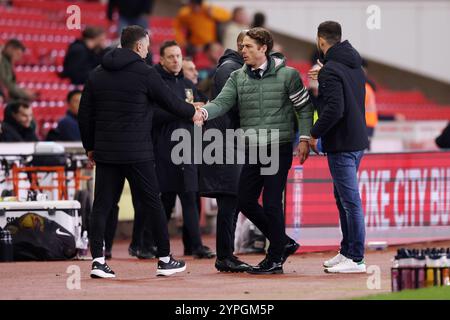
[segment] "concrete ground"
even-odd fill
[[[195,260],[190,257],[185,257],[187,264],[186,272],[169,277],[156,277],[156,260],[140,260],[127,256],[128,241],[119,241],[113,249],[113,258],[109,264],[116,273],[117,278],[109,280],[101,279],[89,279],[90,261],[32,262],[0,263],[0,299],[160,299],[164,300],[179,299],[193,299],[208,300],[223,299],[227,300],[254,299],[294,300],[301,299],[347,299],[369,295],[390,292],[390,274],[391,260],[395,254],[395,248],[390,248],[384,251],[368,251],[366,258],[368,269],[376,273],[351,275],[333,275],[324,273],[322,266],[323,261],[335,254],[335,252],[307,253],[297,254],[289,258],[284,267],[284,274],[264,276],[245,274],[218,273],[214,267],[214,260]],[[179,238],[172,240],[172,251],[176,257],[180,257],[183,251],[181,241]],[[262,259],[262,255],[241,255],[241,259],[254,265]],[[450,247],[450,241],[437,243],[413,245],[408,247]],[[205,243],[214,248],[214,239],[207,236]],[[79,289],[77,289],[77,274],[80,274]]]

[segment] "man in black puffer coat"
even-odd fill
[[[113,208],[115,195],[121,191],[124,176],[129,181],[132,195],[138,198],[152,222],[152,230],[158,249],[158,275],[168,275],[185,270],[185,262],[172,259],[170,252],[170,245],[166,218],[162,208],[155,169],[151,135],[153,110],[156,103],[186,120],[198,115],[192,105],[176,97],[164,83],[158,73],[144,62],[150,44],[147,32],[140,26],[131,26],[124,29],[121,36],[121,48],[114,49],[105,55],[101,65],[91,73],[83,91],[78,117],[82,142],[90,160],[96,163],[95,193],[90,230],[91,252],[94,260],[90,277],[105,278],[112,278],[116,276],[105,262],[102,250],[107,218]]]
[[[239,179],[242,167],[240,164],[227,164],[224,158],[224,164],[213,164],[209,165],[203,164],[199,166],[199,190],[201,196],[216,198],[218,209],[217,220],[216,243],[217,258],[215,266],[219,271],[243,272],[249,269],[249,265],[239,260],[233,255],[234,241],[235,222],[237,203],[237,194]],[[220,59],[214,76],[213,99],[219,94],[232,72],[243,67],[244,62],[241,51],[242,41],[246,33],[246,29],[238,35],[237,42],[237,51],[228,48]],[[224,115],[215,119],[206,122],[204,126],[205,130],[212,129],[219,129],[225,138],[227,130],[239,128],[239,111],[237,105]],[[222,144],[226,147],[225,139]]]

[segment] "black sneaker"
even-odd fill
[[[270,258],[266,256],[260,263],[256,266],[251,267],[247,272],[247,273],[254,274],[282,274],[283,272],[283,265],[282,261],[275,261]]]
[[[170,254],[170,262],[166,263],[160,260],[158,261],[157,272],[157,276],[169,276],[173,274],[185,271],[186,267],[185,261],[181,260],[175,260]]]
[[[115,278],[115,274],[112,270],[106,263],[102,264],[96,261],[95,260],[92,264],[91,274],[90,272],[91,279],[92,278]]]
[[[282,263],[284,263],[290,255],[294,254],[299,248],[300,246],[297,242],[292,239],[290,239],[286,245],[285,247],[285,251],[282,257]]]
[[[206,246],[203,246],[196,250],[193,250],[192,254],[194,258],[199,259],[210,259],[215,257],[216,255],[210,248]]]
[[[146,250],[141,250],[143,251],[138,251],[137,256],[140,259],[152,259],[156,258],[156,256],[152,251]]]
[[[130,256],[138,257],[140,253],[140,252],[139,248],[135,247],[134,247],[130,245],[128,249],[128,252]]]
[[[244,262],[240,261],[237,257],[233,256],[233,257],[222,259],[217,259],[215,263],[215,268],[220,272],[244,272],[250,270],[251,266]]]

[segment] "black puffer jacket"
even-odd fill
[[[192,121],[188,120],[184,120],[169,113],[161,108],[157,107],[154,114],[153,121],[153,135],[156,169],[161,192],[171,192],[198,191],[198,165],[194,164],[192,157],[190,164],[174,164],[171,158],[171,153],[174,146],[180,142],[170,140],[174,130],[179,129],[184,129],[190,132],[192,138],[194,135],[194,125]],[[183,100],[187,98],[187,90],[192,94],[195,102],[207,102],[199,93],[192,82],[185,78],[182,72],[176,76],[165,71],[161,65],[157,64],[154,68],[158,71],[162,78],[176,96]]]
[[[70,44],[63,62],[63,69],[62,76],[70,79],[72,84],[80,85],[85,83],[89,75],[89,72],[93,70],[101,61],[102,56],[104,52],[98,52],[98,53],[93,50],[88,48],[83,40],[79,39]]]
[[[333,46],[326,53],[324,66],[319,73],[318,79],[319,85],[318,108],[319,118],[311,130],[311,135],[315,138],[321,137],[324,152],[347,152],[363,150],[367,148],[369,144],[365,119],[365,87],[366,79],[361,66],[362,60],[359,54],[351,45],[348,41],[344,41]]]
[[[97,67],[90,75],[82,94],[78,118],[83,146],[88,151],[94,150],[94,158],[97,162],[114,163],[136,163],[154,159],[151,134],[153,113],[156,104],[185,119],[191,119],[195,112],[193,106],[178,98],[171,91],[154,68],[147,65],[141,57],[130,49],[118,48],[109,52],[104,56],[101,66]]]
[[[225,164],[226,148],[223,153],[224,155],[224,164],[214,164],[210,165],[202,164],[199,168],[199,190],[201,195],[207,197],[215,197],[223,194],[236,195],[242,166],[235,164]],[[219,94],[232,72],[239,69],[243,66],[244,62],[241,56],[235,50],[227,49],[224,54],[219,60],[216,72],[214,76],[214,87],[215,91],[213,97],[214,98]],[[239,112],[237,104],[224,115],[215,119],[207,121],[204,126],[205,130],[212,128],[220,130],[225,137],[227,129],[235,129],[239,128]],[[224,146],[226,146],[225,140],[223,140]]]

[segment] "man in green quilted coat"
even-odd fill
[[[253,274],[276,274],[283,273],[283,262],[298,249],[299,245],[285,234],[285,223],[282,202],[282,197],[292,160],[295,137],[295,122],[300,135],[300,142],[296,148],[302,165],[309,156],[309,133],[313,123],[313,107],[306,89],[302,83],[299,73],[294,69],[286,66],[283,55],[271,52],[273,45],[272,35],[265,28],[254,28],[248,31],[243,41],[243,56],[245,64],[242,68],[233,72],[219,95],[201,109],[204,121],[218,117],[224,114],[237,103],[240,116],[240,127],[244,132],[245,142],[245,162],[240,178],[238,194],[238,209],[258,227],[270,241],[268,252],[264,260],[246,271]],[[265,148],[272,161],[276,162],[276,170],[269,173],[268,163],[260,151]],[[251,157],[257,153],[250,152],[256,146],[259,152],[256,161]],[[258,202],[262,191],[262,207]]]

